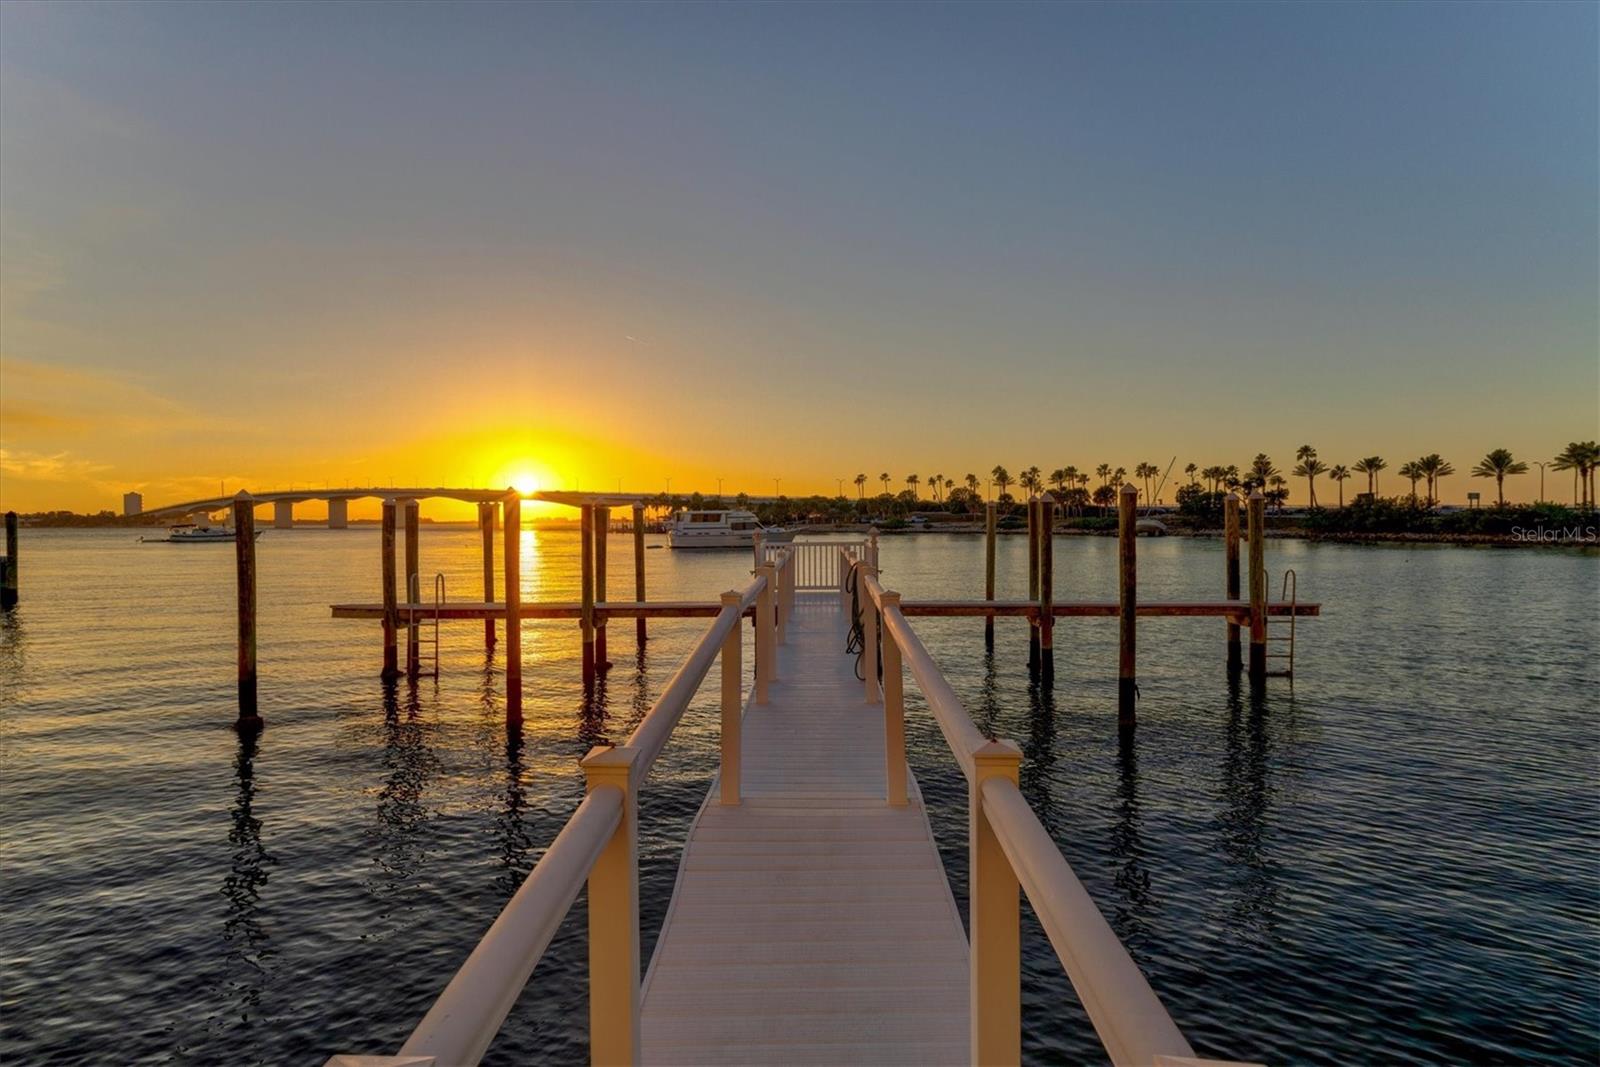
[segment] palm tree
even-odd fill
[[[1329,467],[1317,458],[1315,451],[1311,450],[1310,455],[1304,457],[1294,469],[1293,474],[1298,477],[1304,477],[1308,480],[1309,506],[1313,508],[1317,507],[1314,482],[1316,476],[1327,471]],[[1309,446],[1302,446],[1303,450]]]
[[[937,502],[942,502],[944,490],[947,486],[946,480],[942,473],[930,476],[930,484],[933,488],[935,500]]]
[[[1270,459],[1265,453],[1259,453],[1253,458],[1248,475],[1243,479],[1242,486],[1248,490],[1256,488],[1265,488],[1273,478],[1279,476],[1279,472]]]
[[[921,481],[920,477],[914,473],[907,476],[905,480],[913,502],[917,501],[917,489]]]
[[[868,476],[864,473],[858,473],[853,480],[855,485],[858,489],[858,500],[864,499],[864,488],[868,481]]]
[[[1198,469],[1197,463],[1189,462],[1184,469],[1184,472],[1188,478],[1190,486],[1193,486],[1196,482],[1196,476]]]
[[[969,473],[964,478],[965,485],[972,494],[976,497],[982,481],[974,473]]]
[[[1327,471],[1330,479],[1335,481],[1338,486],[1338,505],[1342,510],[1344,506],[1343,499],[1343,482],[1352,476],[1350,469],[1342,465],[1335,465]]]
[[[1056,490],[1058,496],[1064,496],[1066,485],[1068,478],[1067,471],[1063,468],[1056,468],[1049,473],[1048,480]]]
[[[1000,488],[997,496],[1005,496],[1007,487],[1014,481],[1010,474],[1004,466],[998,465],[991,470],[991,481]]]
[[[889,495],[889,489],[892,479],[890,473],[884,472],[878,476],[884,487],[883,492],[885,496]]]
[[[1136,463],[1135,477],[1141,480],[1144,486],[1144,491],[1143,495],[1146,503],[1149,503],[1151,494],[1150,489],[1150,479],[1159,473],[1159,468],[1153,464],[1146,462]]]
[[[1042,491],[1045,483],[1039,466],[1031,466],[1022,473],[1019,479],[1019,484],[1031,494],[1035,495]]]
[[[1366,474],[1368,482],[1368,495],[1375,497],[1377,492],[1377,477],[1380,471],[1387,468],[1387,462],[1380,456],[1369,456],[1358,461],[1352,466],[1355,472]]]
[[[1079,483],[1080,473],[1075,466],[1069,465],[1063,469],[1064,480],[1069,488],[1076,487]]]
[[[1122,467],[1117,467],[1112,471],[1110,485],[1114,489],[1119,489],[1124,484],[1128,470]]]
[[[1506,476],[1526,473],[1529,468],[1526,462],[1516,461],[1510,451],[1504,448],[1498,448],[1491,451],[1472,469],[1471,474],[1476,477],[1493,477],[1497,484],[1497,507],[1504,508],[1503,482]]]
[[[1095,468],[1095,473],[1101,480],[1101,486],[1109,484],[1108,479],[1111,472],[1111,468],[1109,464],[1101,463]]]
[[[1554,470],[1573,470],[1575,479],[1573,501],[1576,508],[1581,503],[1584,510],[1593,510],[1595,503],[1594,472],[1600,464],[1600,445],[1593,441],[1587,442],[1570,442],[1567,447],[1555,457],[1551,465]]]
[[[1416,490],[1417,482],[1424,476],[1415,461],[1409,461],[1398,467],[1398,472],[1401,477],[1408,479],[1411,485],[1410,497],[1413,504],[1417,503],[1417,495]]]
[[[1427,482],[1427,505],[1432,508],[1437,503],[1436,488],[1438,481],[1448,475],[1455,473],[1453,467],[1438,454],[1434,452],[1415,461],[1418,472]]]

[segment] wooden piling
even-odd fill
[[[257,618],[254,503],[249,493],[240,490],[232,504],[236,551],[238,715],[235,728],[242,732],[256,732],[263,726],[258,710],[257,667]],[[8,543],[14,528],[8,521]]]
[[[1237,600],[1240,595],[1240,547],[1239,500],[1236,494],[1230,492],[1224,499],[1225,589],[1225,594],[1228,600]],[[1227,647],[1226,652],[1227,669],[1231,672],[1239,672],[1242,668],[1240,629],[1238,623],[1230,619],[1226,624]]]
[[[1137,490],[1131,485],[1124,485],[1119,495],[1118,559],[1119,587],[1119,660],[1118,723],[1120,729],[1127,730],[1135,726],[1136,674],[1137,560],[1136,539],[1137,507]]]
[[[610,514],[610,507],[597,504],[594,508],[593,528],[595,568],[595,600],[600,603],[608,602],[607,579],[607,566]],[[607,649],[607,618],[603,614],[595,620],[595,651],[596,669],[602,673],[610,668]]]
[[[996,556],[997,502],[990,501],[985,503],[985,534],[986,544],[985,567],[985,599],[992,602],[995,598]],[[992,649],[994,638],[994,615],[986,615],[985,620],[985,639],[987,648]]]
[[[645,530],[644,505],[636,502],[632,507],[633,533],[633,548],[635,575],[635,602],[644,603],[646,599],[645,550],[644,534]],[[647,621],[641,617],[636,620],[636,634],[638,642],[642,645],[647,641]],[[736,635],[739,630],[735,627]]]
[[[1036,496],[1030,496],[1026,503],[1028,550],[1028,600],[1037,604],[1039,597],[1039,501]],[[1027,662],[1030,673],[1038,669],[1040,654],[1040,620],[1036,617],[1029,620],[1029,640]]]
[[[514,490],[508,490],[503,506],[503,578],[506,612],[505,629],[506,722],[507,728],[520,728],[523,719],[520,600],[521,591],[520,572],[521,496]]]
[[[1039,564],[1039,593],[1038,597],[1039,617],[1040,671],[1046,679],[1053,677],[1053,636],[1054,614],[1053,577],[1053,531],[1056,503],[1053,496],[1047,494],[1040,499]]]
[[[0,610],[12,609],[19,601],[18,560],[18,517],[16,511],[7,511],[5,515],[5,538],[6,554],[3,568],[0,568]]]
[[[419,504],[415,499],[401,502],[404,513],[405,557],[405,581],[406,599],[408,603],[419,603],[422,598],[419,571]],[[408,612],[406,631],[406,672],[408,677],[415,678],[420,674],[420,629],[415,623],[414,613]]]
[[[1249,676],[1253,682],[1265,681],[1267,664],[1267,586],[1264,547],[1265,497],[1258,488],[1251,493],[1248,503],[1248,549],[1250,616],[1250,637]]]
[[[383,627],[383,666],[381,677],[387,680],[399,677],[397,646],[398,613],[397,604],[395,552],[396,528],[396,502],[386,497],[381,506],[382,597],[384,610]]]
[[[483,596],[485,603],[492,603],[494,599],[494,532],[496,504],[492,502],[481,502],[478,506],[478,514],[482,553]],[[496,635],[494,619],[485,618],[485,650],[492,650],[496,643]]]
[[[595,675],[595,638],[594,615],[595,586],[594,581],[594,539],[593,535],[594,511],[592,504],[580,504],[580,525],[581,613],[580,622],[582,653],[582,681],[587,685],[593,682]]]

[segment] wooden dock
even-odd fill
[[[579,894],[587,889],[590,1059],[597,1064],[1020,1064],[1022,1042],[1020,905],[1028,900],[1113,1064],[1203,1064],[1077,878],[1019,790],[1020,747],[981,734],[908,620],[899,595],[878,584],[875,540],[759,547],[753,581],[722,594],[708,628],[625,743],[593,749],[583,761],[587,793],[560,833],[396,1054],[331,1056],[328,1067],[436,1067],[480,1061]],[[720,766],[685,842],[676,883],[649,968],[640,967],[637,801],[657,760],[714,663],[721,663]],[[964,930],[905,751],[905,683],[910,676],[968,783],[968,924]],[[744,669],[745,617],[754,628],[754,670]],[[598,603],[586,596],[582,618],[592,625]]]
[[[884,707],[867,703],[845,647],[847,628],[838,596],[798,597],[768,703],[746,709],[742,739],[742,799],[738,805],[722,805],[715,782],[688,835],[671,904],[642,989],[642,1061],[654,1064],[960,1064],[968,1057],[968,942],[913,778],[907,806],[886,805]]]

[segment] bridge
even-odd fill
[[[585,505],[624,507],[644,504],[656,498],[657,494],[585,492],[577,491],[540,491],[518,494],[514,490],[440,487],[390,487],[320,488],[279,490],[248,494],[256,507],[273,506],[273,528],[282,529],[294,528],[294,505],[314,501],[327,501],[327,528],[347,529],[349,501],[365,499],[419,501],[426,499],[444,499],[482,505],[499,505],[511,494],[523,500],[556,503],[576,508]],[[238,498],[234,494],[144,509],[143,516],[182,518],[198,515],[207,515],[231,508]],[[755,502],[767,498],[748,498]]]
[[[582,762],[587,792],[539,862],[397,1051],[352,1050],[330,1057],[326,1067],[434,1067],[477,1063],[484,1056],[578,895],[587,889],[590,1060],[597,1064],[1019,1064],[1021,1057],[1021,897],[1035,912],[1112,1064],[1214,1064],[1198,1057],[1018,789],[1019,746],[982,735],[907,618],[898,595],[878,582],[875,542],[869,540],[769,546],[748,585],[722,594],[710,624],[626,742],[593,749]],[[677,880],[652,959],[641,969],[638,852],[639,799],[653,768],[712,666],[720,661],[720,765],[683,846]],[[905,760],[905,675],[910,674],[968,783],[969,924],[964,930],[914,774]],[[744,617],[753,614],[753,670],[746,669]]]

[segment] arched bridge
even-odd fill
[[[334,529],[346,528],[348,524],[348,505],[351,500],[373,499],[401,501],[439,498],[471,503],[498,503],[516,490],[439,487],[359,487],[355,488],[314,488],[248,494],[256,506],[273,506],[273,527],[286,529],[294,526],[293,511],[295,504],[319,500],[327,502],[327,527]],[[651,494],[537,491],[518,494],[521,499],[561,504],[573,507],[589,504],[616,507],[626,507],[653,499]],[[231,507],[237,496],[219,496],[144,510],[145,515],[178,519],[220,511]]]

